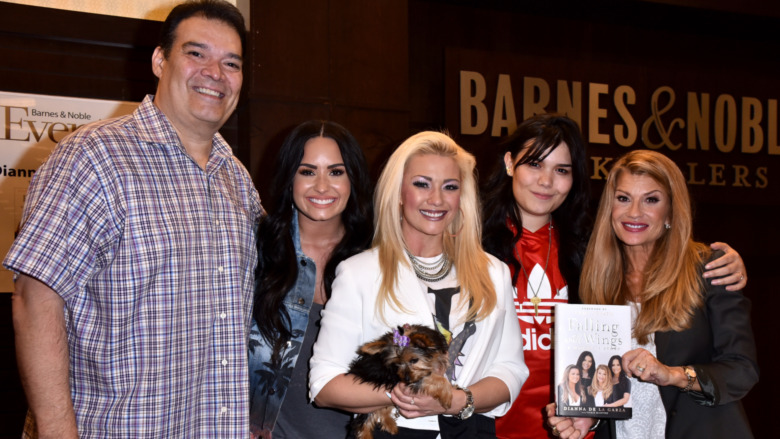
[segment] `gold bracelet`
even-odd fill
[[[692,388],[697,379],[697,375],[695,369],[690,366],[682,366],[683,371],[688,381],[686,387],[680,390],[685,393],[685,392],[689,392]]]

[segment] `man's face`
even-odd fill
[[[197,135],[210,137],[225,123],[236,107],[242,83],[242,45],[238,34],[232,27],[221,21],[195,16],[181,21],[175,32],[175,38],[168,58],[165,58],[161,47],[156,48],[152,58],[153,72],[159,79],[157,91],[154,102],[169,119],[180,135]]]

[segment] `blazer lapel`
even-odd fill
[[[656,356],[662,363],[667,364],[668,360],[667,353],[670,344],[671,332],[667,331],[659,332],[654,333],[656,349]]]
[[[433,324],[432,312],[427,299],[427,287],[419,280],[411,269],[399,264],[398,283],[398,289],[397,291],[400,301],[409,312],[421,319],[423,324],[430,326]]]
[[[655,332],[656,357],[660,362],[666,365],[675,364],[679,361],[668,356],[670,355],[675,356],[674,349],[670,350],[671,338],[675,333],[673,331]],[[670,408],[676,406],[676,401],[680,394],[681,393],[674,388],[670,387],[658,387],[663,402],[668,415],[668,413]]]

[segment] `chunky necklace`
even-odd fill
[[[406,250],[406,252],[410,259],[416,276],[420,279],[427,282],[436,282],[445,278],[449,273],[452,267],[452,261],[443,253],[438,260],[431,263],[424,262],[419,259]]]
[[[538,309],[541,299],[538,295],[540,291],[548,266],[550,257],[552,240],[552,220],[548,227],[549,234],[548,237],[548,250],[543,274],[540,278],[537,288],[535,290],[531,284],[530,278],[522,262],[520,263],[523,273],[528,281],[528,288],[530,288],[533,295],[530,300],[534,307],[535,316],[539,315]],[[520,258],[515,247],[515,254],[519,262]]]

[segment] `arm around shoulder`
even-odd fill
[[[12,302],[17,358],[23,385],[31,411],[35,419],[39,438],[78,438],[77,430],[69,383],[69,355],[64,314],[64,301],[56,292],[41,282],[25,275],[20,275],[16,282]]]

